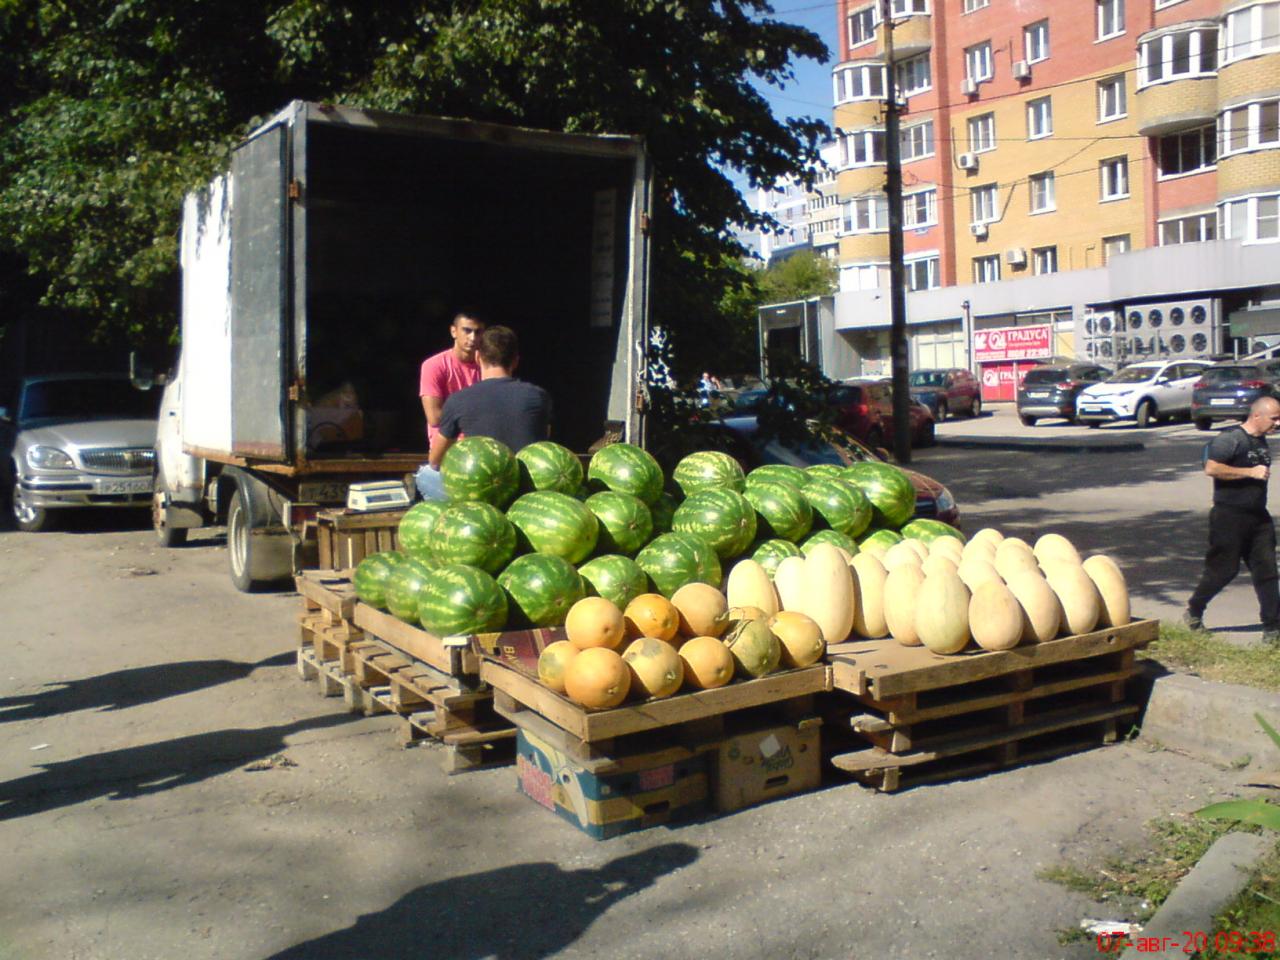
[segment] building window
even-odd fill
[[[1117,157],[1100,161],[1100,201],[1109,201],[1127,198],[1129,194],[1128,157]]]
[[[963,13],[971,13],[979,9],[985,8],[989,6],[990,0],[963,0]]]
[[[916,291],[935,288],[940,285],[939,270],[939,257],[936,253],[904,260],[906,286],[909,291]]]
[[[993,113],[988,113],[968,120],[968,128],[969,150],[975,152],[983,152],[995,149],[996,145],[995,132],[995,117]]]
[[[1032,253],[1033,265],[1033,274],[1038,275],[1050,274],[1058,272],[1058,259],[1056,246],[1033,248]]]
[[[1183,2],[1183,0],[1155,0],[1154,8],[1158,10]]]
[[[1165,34],[1143,42],[1139,46],[1138,88],[1152,84],[1193,76],[1212,76],[1217,72],[1217,29],[1204,29]]]
[[[884,148],[885,134],[883,130],[867,130],[844,135],[841,139],[841,158],[842,166],[849,167],[864,166],[885,163],[885,152]]]
[[[966,78],[976,83],[983,81],[991,80],[993,76],[993,66],[991,46],[989,41],[965,49],[965,72]]]
[[[989,256],[977,257],[973,259],[973,282],[978,283],[985,283],[996,282],[1000,280],[1000,258],[998,254]]]
[[[1024,28],[1024,44],[1025,58],[1029,64],[1047,59],[1050,55],[1049,38],[1049,21],[1045,19]]]
[[[934,128],[932,119],[922,122],[903,127],[900,133],[900,152],[902,162],[907,162],[934,155],[935,150],[934,141]]]
[[[1055,184],[1054,172],[1049,172],[1033,175],[1029,178],[1030,194],[1030,210],[1032,214],[1056,211]]]
[[[875,37],[875,29],[878,21],[877,12],[877,6],[873,5],[854,11],[848,15],[848,45],[852,48],[873,41]]]
[[[1162,178],[1213,169],[1216,161],[1216,140],[1214,127],[1210,125],[1198,129],[1159,138],[1157,150],[1159,174]]]
[[[884,66],[876,64],[839,68],[833,72],[834,95],[836,104],[862,100],[883,99],[885,94]]]
[[[1124,0],[1095,0],[1096,6],[1097,40],[1103,40],[1122,35],[1125,31]]]
[[[891,9],[893,17],[904,17],[919,14],[928,14],[927,0],[891,0]]]
[[[843,228],[845,233],[859,233],[880,232],[888,229],[888,200],[884,194],[850,199],[845,205]]]
[[[974,224],[995,222],[998,218],[997,206],[998,198],[998,184],[990,184],[973,188],[971,192],[971,220]]]
[[[1274,149],[1280,145],[1280,99],[1245,104],[1222,111],[1219,122],[1220,131],[1219,154],[1223,156],[1255,149]]]
[[[1269,194],[1236,199],[1219,205],[1219,233],[1223,238],[1240,240],[1247,243],[1260,242],[1274,242],[1280,239],[1280,194]]]
[[[1098,95],[1098,124],[1125,117],[1127,112],[1125,80],[1123,74],[1099,80],[1097,85]]]
[[[1050,136],[1053,132],[1053,123],[1051,97],[1043,97],[1027,102],[1027,133],[1028,139],[1036,139]]]
[[[868,290],[881,288],[887,286],[889,267],[887,263],[862,263],[864,264],[845,265],[840,268],[840,291],[847,291]]]
[[[1216,238],[1216,214],[1212,211],[1160,221],[1159,226],[1159,245],[1169,245],[1210,241]]]
[[[936,224],[936,203],[937,191],[935,187],[905,195],[903,199],[904,228],[924,228]]]
[[[906,96],[918,94],[931,89],[931,71],[929,54],[925,53],[900,62],[895,68],[895,75],[896,93]]]
[[[1230,12],[1226,17],[1226,33],[1222,61],[1226,63],[1280,49],[1280,2],[1264,2]]]
[[[1130,250],[1130,235],[1127,234],[1123,235],[1116,235],[1103,238],[1103,258],[1104,264],[1108,263],[1113,256],[1125,253]]]

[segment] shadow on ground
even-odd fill
[[[127,669],[75,680],[53,681],[37,692],[0,698],[0,723],[48,717],[88,709],[118,710],[182,695],[246,677],[258,668],[288,666],[296,660],[296,653],[286,652],[265,658],[255,663],[224,660],[209,660],[165,663]]]
[[[375,956],[381,960],[535,960],[552,956],[574,942],[599,917],[619,901],[651,886],[661,877],[696,862],[698,849],[683,843],[669,843],[618,858],[597,869],[566,870],[550,862],[526,863],[443,880],[416,888],[383,911],[361,916],[351,927],[293,946],[268,960],[350,960]],[[680,955],[679,947],[673,944],[673,955]]]
[[[41,765],[41,772],[0,784],[0,822],[45,812],[102,797],[119,800],[148,795],[200,782],[283,751],[288,737],[302,731],[323,729],[361,719],[356,715],[342,712],[258,729],[227,729]]]

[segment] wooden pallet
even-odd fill
[[[1128,698],[1129,681],[1136,673],[1134,651],[1159,635],[1157,621],[1140,621],[1124,626],[998,652],[978,652],[957,657],[940,657],[921,647],[904,647],[889,639],[842,644],[830,650],[834,691],[827,712],[829,734],[843,730],[863,748],[843,753],[835,746],[830,764],[883,791],[984,772],[1115,741],[1123,724],[1132,723],[1141,707]]]
[[[326,509],[318,512],[315,520],[319,567],[326,570],[352,569],[369,554],[397,549],[399,523],[407,510],[391,510],[367,512],[351,512],[344,509]]]
[[[356,603],[353,615],[353,622],[372,637],[412,659],[418,661],[462,682],[474,685],[478,682],[480,667],[480,656],[473,650],[471,638],[466,636],[442,638],[404,622],[388,613],[364,603]]]

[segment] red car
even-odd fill
[[[891,446],[893,435],[893,408],[892,385],[888,380],[857,379],[846,381],[830,390],[827,403],[835,410],[834,424],[864,444],[873,448]],[[911,397],[908,404],[912,446],[931,446],[935,441],[935,422],[932,412],[923,404]]]

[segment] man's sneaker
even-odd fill
[[[1190,610],[1186,610],[1182,617],[1182,624],[1193,631],[1205,631],[1205,626],[1201,616],[1193,614]]]

